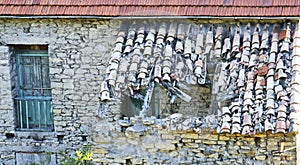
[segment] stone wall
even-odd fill
[[[259,165],[270,164],[296,164],[295,138],[294,135],[272,134],[258,134],[254,136],[246,136],[226,134],[218,134],[211,132],[205,132],[197,133],[189,131],[172,131],[157,129],[156,126],[148,127],[143,133],[139,132],[132,133],[126,132],[127,133],[106,130],[112,128],[112,124],[103,122],[94,133],[92,140],[94,148],[94,161],[98,164],[208,164],[212,165],[217,164],[254,164]]]
[[[116,20],[70,19],[0,19],[0,126],[0,164],[14,164],[16,157],[16,153],[36,153],[48,151],[55,153],[66,149],[72,151],[89,141],[91,133],[91,124],[95,124],[93,119],[97,114],[99,103],[98,97],[100,84],[103,78],[112,46],[115,40],[115,36],[118,30],[120,21]],[[16,119],[13,104],[13,95],[10,89],[15,89],[15,70],[13,48],[17,45],[48,45],[48,50],[50,62],[50,75],[52,91],[52,100],[54,115],[54,132],[23,132],[15,130]]]
[[[89,143],[93,145],[94,161],[98,164],[156,164],[254,164],[279,164],[282,159],[287,164],[295,164],[296,155],[295,150],[289,150],[280,155],[280,151],[295,146],[295,140],[294,135],[272,134],[263,134],[249,137],[237,135],[216,134],[214,129],[203,131],[189,129],[180,131],[165,124],[169,119],[156,119],[150,118],[144,121],[134,118],[130,121],[135,121],[131,130],[122,123],[120,112],[120,99],[109,103],[107,110],[105,104],[99,104],[99,94],[101,83],[104,77],[113,46],[121,21],[117,20],[82,19],[0,19],[0,147],[0,164],[15,164],[17,157],[22,157],[22,153],[36,155],[47,152],[53,153],[52,159],[61,158],[58,152],[62,151],[71,154],[81,146]],[[12,96],[15,91],[11,91],[14,85],[15,77],[14,71],[15,65],[8,60],[15,58],[12,49],[17,45],[48,45],[48,50],[50,62],[50,73],[52,92],[52,100],[54,115],[54,132],[23,132],[14,130],[16,122]],[[184,114],[185,117],[202,117],[209,113],[211,101],[211,89],[203,87],[191,87],[191,90],[186,92],[194,97],[191,103],[186,103],[177,99],[177,108],[175,112]],[[168,99],[165,91],[160,91],[161,99],[161,109],[169,109]],[[195,124],[204,124],[200,122]]]
[[[200,117],[205,117],[206,115],[215,113],[211,111],[211,100],[212,102],[211,88],[209,87],[205,87],[193,85],[194,86],[189,86],[189,90],[183,90],[186,94],[192,97],[191,101],[190,102],[186,102],[181,99],[177,97],[175,100],[174,104],[170,104],[170,97],[167,96],[167,90],[163,90],[161,87],[160,94],[160,109],[161,117],[163,118],[167,117],[173,113],[180,113],[184,115],[186,117],[191,117],[195,116]]]

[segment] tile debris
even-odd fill
[[[225,95],[230,100],[227,106],[222,107],[219,114],[220,118],[219,124],[217,132],[222,133],[240,133],[244,135],[250,135],[267,131],[274,133],[284,133],[297,131],[293,125],[298,123],[294,116],[297,110],[298,103],[293,98],[298,94],[295,89],[298,84],[297,80],[294,80],[299,71],[298,67],[299,63],[295,61],[299,58],[297,50],[300,45],[299,38],[299,32],[290,22],[283,25],[273,24],[258,24],[255,26],[248,24],[243,29],[239,28],[231,38],[233,39],[232,49],[230,54],[221,54],[224,59],[217,67],[214,79],[213,90],[214,94],[221,99]],[[239,30],[244,30],[243,37],[239,37]],[[224,39],[223,49],[226,46],[226,39]],[[293,30],[295,30],[294,36],[291,35]],[[220,54],[216,54],[217,58]]]
[[[189,103],[191,98],[178,88],[179,83],[194,85],[208,85],[209,79],[207,65],[215,65],[215,71],[212,84],[214,99],[214,103],[219,105],[219,124],[217,128],[217,133],[240,133],[244,135],[269,131],[273,133],[284,133],[296,131],[294,125],[298,123],[296,119],[296,112],[300,104],[297,98],[300,97],[299,87],[300,71],[300,33],[293,23],[277,24],[260,23],[254,24],[243,24],[237,23],[233,25],[223,24],[199,24],[180,22],[132,22],[124,22],[123,26],[118,34],[114,50],[107,71],[107,81],[103,82],[101,94],[105,96],[101,100],[108,100],[107,93],[107,86],[111,88],[110,94],[120,98],[122,92],[134,96],[139,89],[150,89],[154,82],[160,83],[164,87]]]

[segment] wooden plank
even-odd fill
[[[46,129],[50,129],[53,124],[52,120],[51,101],[51,93],[49,71],[49,59],[47,54],[43,54],[32,51],[35,53],[25,52],[29,54],[17,54],[16,57],[18,76],[19,93],[16,99],[19,103],[18,107],[19,121],[19,129],[39,129],[37,130]]]
[[[161,84],[170,91],[176,95],[183,100],[187,102],[190,102],[192,98],[192,97],[188,95],[182,91],[178,88],[173,86],[166,82],[162,82]]]

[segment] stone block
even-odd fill
[[[4,59],[1,60],[0,58],[0,65],[8,65],[8,60]]]
[[[294,158],[292,157],[296,155],[295,149],[293,153],[293,151],[288,151],[284,152],[284,156],[286,156],[286,158]]]
[[[256,137],[265,138],[267,135],[264,133],[261,133],[253,135]]]
[[[256,155],[255,158],[257,160],[263,161],[266,160],[266,155]]]
[[[89,98],[88,94],[84,94],[82,97],[83,102],[84,101],[88,101],[89,99]]]
[[[197,140],[199,139],[195,140],[195,143],[202,143],[202,140]]]
[[[63,71],[63,69],[59,68],[50,68],[50,74],[61,74]]]
[[[217,144],[217,141],[209,140],[203,140],[203,144],[209,144],[210,145]]]
[[[170,151],[171,150],[175,150],[175,145],[171,143],[168,143],[164,141],[159,141],[155,143],[155,147],[156,147],[161,150]]]
[[[154,153],[158,152],[159,149],[157,148],[150,148],[146,150],[150,153]]]
[[[65,121],[58,121],[54,124],[57,126],[66,126],[67,124],[67,122]]]
[[[65,53],[61,53],[60,52],[56,53],[56,56],[59,58],[64,59],[62,58],[67,58],[69,56]],[[54,59],[53,57],[52,59]]]
[[[0,65],[0,75],[9,75],[9,67],[8,66],[4,66]],[[0,82],[3,83],[10,83],[8,82]]]
[[[187,143],[187,146],[191,148],[198,148],[199,146],[199,144],[195,143]]]
[[[147,149],[154,148],[154,143],[150,142],[152,143],[144,142],[143,141],[142,146],[143,148]]]
[[[79,35],[79,34],[73,32],[73,33],[67,35],[66,39],[69,39],[70,41],[73,40],[80,40],[81,38]]]
[[[114,162],[117,162],[115,163],[119,165],[120,164],[125,164],[126,163],[126,159],[124,159],[121,157],[114,157]]]
[[[134,146],[138,146],[139,144],[139,140],[133,139],[128,138],[127,141],[128,143],[134,145]]]
[[[268,144],[267,149],[269,151],[275,151],[279,150],[279,147],[274,145],[270,146],[272,145],[269,146]]]
[[[218,153],[214,153],[206,156],[209,158],[216,159],[220,156],[219,155]]]
[[[279,144],[277,140],[268,140],[267,143],[269,145],[278,145]]]
[[[219,140],[225,140],[223,141],[231,140],[231,138],[227,136],[221,136],[223,135],[219,136]]]
[[[145,135],[147,130],[147,127],[141,126],[134,126],[127,128],[125,132],[125,135],[129,138],[138,138]]]
[[[246,154],[252,151],[249,150],[243,149],[242,148],[241,150],[240,148],[239,153]]]
[[[63,70],[63,74],[64,74],[68,76],[73,76],[74,74],[74,70],[72,69],[65,69]]]
[[[53,109],[53,113],[58,115],[59,114],[62,112],[61,109]]]
[[[182,141],[184,143],[189,143],[193,141],[192,139],[183,138]]]
[[[273,161],[272,164],[273,165],[282,165],[282,162],[278,160],[277,161]]]
[[[96,31],[90,31],[89,34],[89,39],[92,40],[98,39],[99,36],[101,36],[101,33]]]
[[[244,141],[254,141],[256,139],[253,137],[242,137],[241,140]]]
[[[182,138],[193,139],[198,139],[199,137],[200,136],[196,133],[186,133],[181,135]]]
[[[99,44],[95,46],[95,49],[96,53],[101,54],[109,51],[108,47],[102,44]]]
[[[75,76],[78,76],[83,77],[80,75],[83,75],[87,73],[88,73],[88,69],[87,69],[80,68],[75,71]],[[88,65],[87,68],[89,68]]]
[[[135,158],[131,160],[132,164],[135,165],[143,164],[143,160],[138,158]]]
[[[239,150],[238,152],[239,148],[238,150],[233,149],[235,150],[229,150],[228,153],[232,155],[239,155]]]
[[[197,139],[210,139],[211,138],[211,134],[199,134],[199,138]],[[218,136],[218,135],[217,134],[217,136]]]
[[[92,141],[97,143],[100,144],[107,144],[112,142],[112,140],[111,142],[112,138],[108,136],[94,135],[92,137]]]
[[[280,155],[276,155],[271,158],[275,161],[278,160],[276,161],[281,161],[281,156]]]
[[[200,153],[201,152],[198,148],[196,149],[191,149],[191,152],[196,153]],[[200,145],[196,146],[199,147],[199,146]]]
[[[254,152],[256,151],[250,151],[244,154],[248,157],[254,157],[256,153]]]
[[[242,146],[239,148],[246,150],[251,150],[251,147],[247,146]]]
[[[9,49],[9,47],[7,46],[0,46],[0,51],[1,55],[3,53],[8,53]]]
[[[225,142],[227,141],[217,141],[217,144],[224,145],[228,144]]]

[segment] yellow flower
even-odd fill
[[[84,157],[83,160],[88,160],[86,161],[92,160],[92,152],[88,152]]]
[[[76,154],[78,158],[80,158],[84,155],[79,151],[76,151]]]

